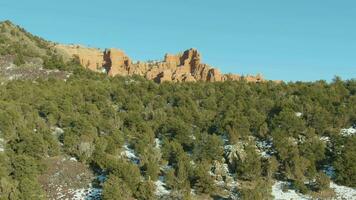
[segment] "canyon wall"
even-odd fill
[[[255,76],[242,76],[235,74],[222,74],[219,70],[201,62],[201,57],[199,52],[195,49],[190,49],[175,55],[167,53],[162,61],[140,62],[133,62],[123,51],[113,48],[100,51],[99,49],[83,47],[78,45],[56,45],[57,49],[69,55],[77,58],[82,66],[91,70],[99,72],[104,72],[111,76],[121,75],[122,76],[138,75],[143,76],[150,80],[153,80],[159,83],[164,82],[186,82],[205,81],[210,82],[232,80],[240,80],[244,79],[248,82],[260,82],[264,81],[263,77],[259,75]]]

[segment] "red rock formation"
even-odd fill
[[[123,51],[116,49],[111,48],[113,49],[104,50],[103,60],[104,58],[104,67],[110,76],[120,75],[125,76],[125,75],[129,75],[130,67],[132,64],[130,59]]]
[[[104,63],[103,56],[103,52],[98,49],[94,48],[89,48],[78,45],[56,45],[55,48],[61,52],[65,54],[77,57],[81,65],[84,67],[94,71],[100,71]]]
[[[101,53],[98,49],[82,48],[73,48],[61,44],[60,48],[70,54],[77,56],[80,60],[80,62],[83,66],[95,71],[106,71],[107,75],[114,76],[119,75],[123,76],[132,75],[140,75],[160,83],[163,82],[186,82],[205,81],[214,82],[230,80],[245,80],[248,82],[260,82],[264,81],[261,75],[253,76],[249,76],[241,77],[240,75],[230,74],[222,74],[219,70],[201,62],[201,57],[199,53],[196,49],[190,49],[176,55],[168,54],[165,55],[163,61],[155,62],[144,62],[132,63],[131,59],[122,51],[117,49],[108,49]]]

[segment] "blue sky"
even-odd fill
[[[0,0],[0,20],[9,19],[33,33],[46,39],[62,43],[78,43],[101,48],[114,47],[122,49],[134,60],[162,59],[165,53],[175,53],[193,47],[199,49],[202,55],[203,62],[219,68],[226,73],[252,74],[261,73],[267,78],[290,81],[301,80],[305,81],[325,79],[330,81],[336,74],[345,79],[356,78],[356,1],[352,0],[251,0],[247,1],[235,0],[134,0],[63,0],[59,1],[51,0]]]

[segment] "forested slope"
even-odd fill
[[[355,123],[356,81],[341,81],[337,79],[330,84],[324,82],[279,84],[272,83],[250,84],[242,82],[179,84],[156,84],[138,77],[132,78],[110,78],[95,74],[85,72],[73,76],[66,82],[54,79],[34,82],[26,81],[14,81],[0,87],[0,129],[5,151],[1,153],[1,173],[3,190],[14,194],[27,196],[26,192],[39,192],[32,195],[38,195],[42,192],[36,178],[44,169],[42,163],[49,157],[65,154],[75,157],[97,170],[105,171],[109,178],[104,188],[104,196],[122,192],[129,189],[134,197],[140,198],[153,192],[153,188],[140,186],[156,181],[159,175],[165,175],[168,188],[184,192],[179,193],[189,195],[192,187],[197,193],[214,194],[219,193],[219,189],[216,185],[212,168],[216,163],[228,165],[237,182],[265,187],[273,178],[291,181],[296,188],[303,192],[323,190],[328,178],[321,172],[327,164],[333,166],[336,171],[335,179],[338,183],[355,187],[355,172],[356,142],[355,135],[343,136],[340,132],[341,128],[349,127]],[[119,156],[125,143],[139,155],[139,163],[132,163]],[[271,144],[271,150],[264,155],[259,153],[261,140]],[[126,188],[110,187],[111,180],[120,180]],[[232,155],[226,155],[227,145],[235,150]],[[27,190],[21,188],[23,181],[32,182],[23,186],[35,188]],[[64,132],[56,135],[53,130],[58,127]],[[160,149],[155,148],[157,140],[162,144]],[[242,195],[252,195],[242,190]],[[313,183],[304,184],[305,180]],[[328,137],[327,142],[321,139]],[[262,181],[267,183],[257,184]]]

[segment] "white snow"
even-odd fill
[[[309,200],[313,198],[300,194],[293,190],[289,190],[289,189],[285,192],[283,192],[283,186],[286,185],[288,186],[289,183],[281,181],[276,181],[276,182],[272,187],[272,195],[274,196],[275,200]]]
[[[64,130],[62,128],[56,127],[55,126],[54,131],[56,134],[63,134],[64,132]]]
[[[75,162],[79,161],[74,157],[72,157],[68,160]]]
[[[341,131],[340,131],[342,136],[348,137],[351,136],[356,135],[356,128],[352,127],[351,127],[347,129],[341,129]]]
[[[190,135],[189,138],[193,140],[196,140],[196,137],[194,135]]]
[[[256,142],[256,146],[258,147],[259,152],[261,156],[261,157],[266,158],[268,158],[272,156],[275,152],[276,151],[272,149],[273,145],[272,141],[268,141],[264,140],[260,141],[257,140]]]
[[[73,194],[73,200],[97,200],[101,199],[102,189],[98,188],[83,188],[75,190],[69,192]]]
[[[2,138],[0,138],[0,152],[4,152],[5,148],[4,150],[4,139]]]
[[[158,138],[155,138],[155,148],[160,149],[162,145],[162,141]]]
[[[160,197],[167,195],[168,195],[172,192],[165,187],[167,185],[164,182],[164,177],[162,176],[160,176],[158,180],[155,182],[156,188],[155,195],[156,195]]]
[[[133,149],[129,148],[129,145],[127,144],[126,143],[123,147],[124,151],[121,152],[121,156],[123,156],[132,161],[133,163],[138,164],[139,164],[139,160],[140,161],[138,156],[137,156],[135,151]]]
[[[276,182],[272,187],[272,194],[276,200],[309,200],[313,199],[312,197],[298,193],[294,190],[293,190],[288,189],[285,193],[282,188],[286,183],[288,187],[289,183],[281,181],[276,181]],[[337,185],[336,183],[332,182],[330,184],[330,188],[334,190],[335,192],[335,197],[331,199],[336,200],[356,200],[356,189],[344,186]]]
[[[320,140],[326,143],[330,142],[330,137],[326,136],[322,136],[321,138],[320,136]]]
[[[68,191],[72,194],[73,194],[73,200],[100,200],[101,198],[102,192],[102,188],[93,187],[92,184],[88,184],[90,185],[86,188],[82,188],[74,190],[72,190]],[[96,176],[96,178],[101,184],[104,183],[107,178],[106,174],[103,170],[99,175]]]
[[[334,189],[334,190],[336,194],[336,198],[333,199],[340,200],[345,200],[343,199],[352,200],[356,200],[356,189],[344,186],[341,186],[336,184],[332,182],[330,184],[330,188]]]
[[[304,114],[300,112],[296,112],[295,115],[295,116],[300,117]]]

